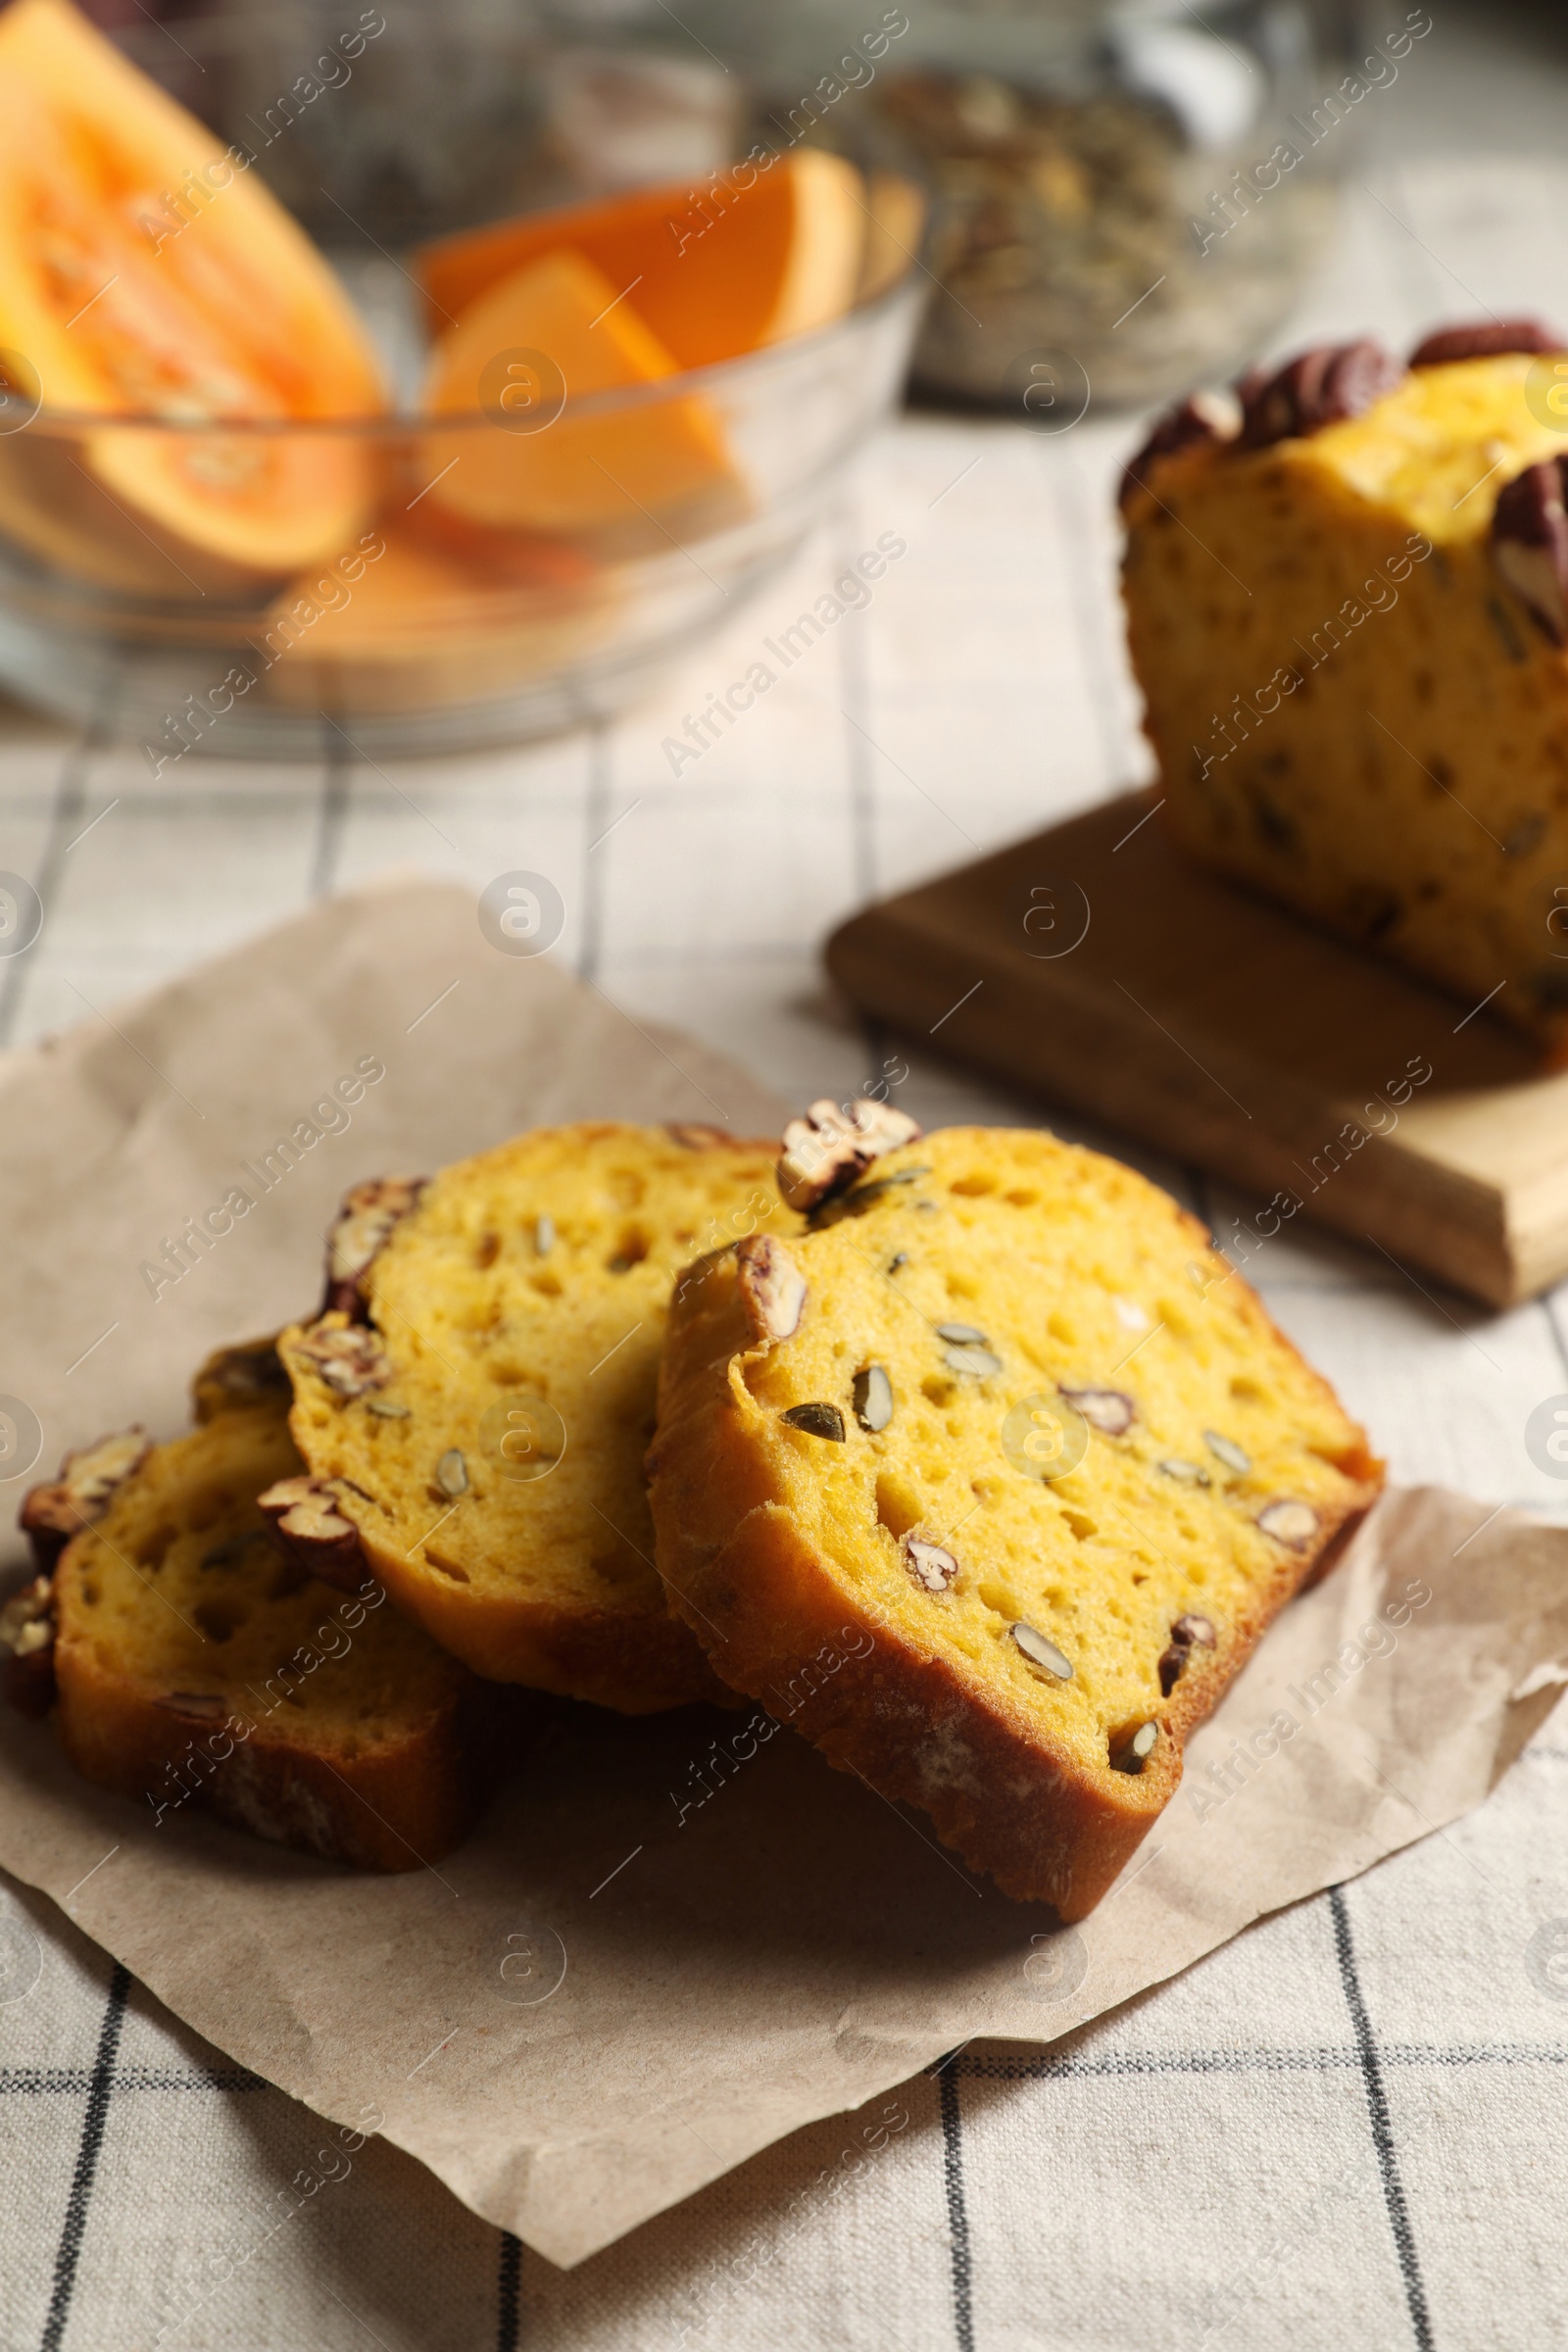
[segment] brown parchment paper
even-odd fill
[[[46,1726],[0,1718],[0,1865],[40,1889],[212,2042],[333,2121],[357,2125],[366,2109],[469,2205],[561,2265],[579,2261],[804,2123],[863,2102],[973,2035],[1045,2041],[1183,1968],[1263,1914],[1353,1874],[1479,1804],[1568,1683],[1568,1533],[1428,1489],[1388,1496],[1336,1573],[1286,1612],[1189,1754],[1184,1787],[1101,1909],[1075,1930],[1007,1900],[932,1842],[925,1824],[830,1770],[788,1730],[698,1708],[638,1724],[559,1702],[533,1706],[513,1773],[474,1838],[436,1869],[359,1879],[182,1813],[162,1822],[74,1779]],[[584,1115],[705,1117],[766,1133],[777,1110],[745,1077],[687,1040],[635,1025],[548,963],[494,953],[462,891],[403,882],[333,903],[132,1008],[0,1066],[0,1201],[10,1239],[0,1303],[0,1388],[38,1415],[46,1458],[137,1411],[160,1433],[183,1425],[185,1380],[206,1346],[266,1328],[312,1298],[323,1218],[346,1182],[388,1167],[423,1168],[537,1121]],[[191,1271],[157,1294],[139,1269],[364,1055],[385,1063],[343,1133],[322,1137]]]

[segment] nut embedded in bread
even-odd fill
[[[151,1447],[145,1431],[137,1425],[67,1453],[56,1480],[31,1488],[24,1498],[18,1524],[28,1537],[35,1562],[41,1573],[51,1572],[68,1543],[82,1529],[103,1515],[119,1486],[137,1469]]]
[[[50,1596],[58,1728],[68,1756],[88,1779],[147,1806],[158,1825],[193,1805],[263,1837],[367,1869],[398,1871],[439,1859],[468,1827],[484,1780],[489,1693],[387,1604],[383,1590],[366,1574],[352,1595],[318,1581],[287,1552],[254,1499],[261,1491],[300,1470],[281,1399],[228,1404],[188,1436],[147,1451],[97,1523],[75,1536],[56,1566]]]
[[[684,1623],[669,1610],[657,1569],[640,1462],[652,1429],[659,1355],[672,1282],[698,1252],[745,1234],[786,1235],[800,1226],[777,1197],[771,1146],[734,1142],[689,1126],[674,1130],[595,1123],[537,1131],[439,1173],[392,1220],[356,1277],[356,1321],[331,1311],[279,1342],[296,1395],[291,1424],[319,1501],[355,1530],[369,1567],[401,1606],[477,1673],[637,1713],[728,1695]],[[306,1535],[294,1496],[279,1522],[286,1536]]]
[[[793,1722],[836,1764],[927,1810],[941,1838],[1009,1892],[1080,1918],[1098,1901],[1179,1784],[1184,1740],[1209,1714],[1276,1612],[1325,1562],[1382,1483],[1364,1438],[1194,1221],[1141,1176],[1100,1155],[1022,1130],[950,1129],[889,1155],[813,1229],[777,1244],[768,1290],[794,1276],[801,1309],[786,1333],[759,1311],[743,1250],[714,1255],[678,1294],[665,1346],[650,1489],[661,1562],[673,1598],[728,1681]]]
[[[1242,385],[1243,428],[1229,435],[1188,404],[1161,423],[1127,471],[1124,583],[1130,645],[1160,777],[1164,820],[1194,855],[1449,990],[1462,1010],[1480,1007],[1541,1038],[1554,1059],[1568,1058],[1568,979],[1561,886],[1568,867],[1568,559],[1562,421],[1555,409],[1558,341],[1534,319],[1446,329],[1425,339],[1402,370],[1369,342],[1313,350]]]

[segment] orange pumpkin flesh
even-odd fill
[[[653,385],[679,372],[674,360],[604,274],[574,250],[553,249],[506,277],[471,304],[432,356],[425,406],[434,416],[481,412],[486,421],[459,432],[429,436],[431,502],[477,524],[557,534],[586,541],[605,553],[642,552],[744,512],[744,493],[727,456],[719,423],[707,403],[693,395],[657,399],[606,416],[574,416],[570,402],[609,389]],[[535,382],[530,388],[540,430],[514,431],[496,417],[497,408],[530,422],[529,407],[508,408],[506,381],[493,381],[509,354],[539,353],[551,364],[568,406],[551,422]]]
[[[433,335],[462,321],[471,305],[528,263],[562,250],[577,254],[611,280],[610,294],[623,296],[679,368],[704,367],[827,323],[855,301],[867,225],[862,183],[854,166],[823,150],[801,148],[765,169],[735,167],[732,176],[751,170],[755,179],[745,191],[674,183],[595,203],[527,216],[438,241],[424,247],[415,263]]]
[[[466,566],[431,540],[407,528],[383,534],[383,554],[367,564],[349,592],[334,566],[303,573],[278,596],[267,618],[265,644],[273,661],[265,677],[269,698],[295,709],[392,715],[496,697],[545,671],[564,666],[600,634],[613,607],[604,576],[565,550],[540,548],[534,580],[524,584],[519,556],[508,589]]]
[[[15,0],[0,18],[0,345],[24,355],[48,411],[151,416],[187,428],[227,419],[323,418],[381,414],[386,401],[372,348],[326,264],[260,181],[62,0]],[[187,578],[275,575],[328,555],[360,526],[372,485],[367,457],[351,438],[139,430],[86,434],[81,461]],[[0,477],[0,520],[26,538],[25,514],[13,512]]]

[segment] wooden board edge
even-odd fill
[[[1320,1193],[1301,1198],[1291,1142],[1245,1115],[1199,1100],[1183,1050],[1152,1021],[1140,1027],[1064,970],[1053,976],[1059,1014],[1078,1026],[1072,1056],[1053,1050],[1051,1024],[1041,1019],[1038,972],[1028,993],[1000,957],[977,946],[960,956],[906,926],[896,899],[858,913],[833,932],[823,951],[828,973],[850,1002],[940,1057],[1028,1091],[1037,1089],[1173,1156],[1189,1159],[1233,1185],[1256,1184],[1271,1202],[1284,1190],[1296,1194],[1308,1220],[1388,1254],[1402,1272],[1407,1262],[1494,1309],[1506,1309],[1568,1272],[1568,1220],[1553,1237],[1535,1236],[1524,1259],[1502,1190],[1389,1138],[1374,1136]],[[1221,1078],[1209,1072],[1212,1087],[1228,1094]]]

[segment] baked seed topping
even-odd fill
[[[28,1537],[38,1568],[52,1569],[64,1547],[80,1530],[102,1518],[118,1488],[137,1469],[151,1449],[151,1442],[138,1425],[66,1454],[57,1480],[27,1491],[19,1512],[19,1527]]]
[[[914,1582],[925,1592],[933,1594],[943,1592],[953,1584],[958,1573],[958,1561],[948,1548],[929,1540],[907,1533],[902,1541],[901,1547],[906,1569]]]
[[[1513,354],[1545,354],[1568,350],[1568,344],[1535,318],[1490,320],[1437,330],[1427,336],[1410,354],[1408,365],[1412,368],[1448,364],[1469,359]]]
[[[318,1324],[301,1337],[297,1351],[316,1367],[324,1385],[344,1400],[353,1400],[388,1383],[394,1376],[394,1367],[375,1333],[366,1326],[324,1327]]]
[[[1295,1498],[1280,1498],[1270,1502],[1258,1515],[1256,1523],[1263,1532],[1291,1548],[1303,1548],[1316,1537],[1320,1524],[1317,1512],[1310,1506]]]
[[[461,1450],[454,1447],[444,1452],[436,1467],[436,1482],[441,1491],[449,1496],[456,1497],[467,1492],[469,1484],[465,1457]]]
[[[1148,1721],[1138,1727],[1119,1748],[1112,1752],[1109,1759],[1112,1769],[1130,1775],[1137,1775],[1143,1772],[1147,1760],[1156,1744],[1159,1727],[1155,1722]]]
[[[1244,448],[1256,449],[1287,439],[1315,433],[1326,426],[1362,414],[1402,379],[1403,370],[1380,345],[1368,338],[1343,345],[1313,347],[1271,373],[1257,369],[1238,387],[1245,415],[1239,441]]]
[[[1125,1393],[1107,1389],[1060,1386],[1059,1394],[1074,1405],[1083,1418],[1103,1435],[1117,1437],[1124,1435],[1137,1417],[1135,1400]]]
[[[400,1219],[416,1206],[428,1179],[395,1176],[368,1180],[348,1190],[327,1235],[327,1294],[323,1312],[334,1308],[354,1314],[363,1306],[363,1279]]]
[[[364,1574],[358,1527],[341,1511],[339,1492],[331,1481],[298,1474],[275,1483],[258,1497],[258,1506],[298,1560],[326,1582],[351,1590]]]
[[[790,1121],[784,1131],[782,1154],[777,1164],[777,1182],[788,1204],[801,1211],[811,1209],[834,1195],[845,1191],[875,1159],[920,1137],[921,1129],[912,1118],[887,1104],[859,1097],[843,1108],[825,1097],[810,1104],[804,1117]]]
[[[1216,1645],[1215,1628],[1207,1617],[1193,1613],[1186,1613],[1171,1626],[1172,1641],[1186,1647],[1195,1645],[1212,1648]]]
[[[541,1258],[549,1256],[556,1244],[557,1236],[555,1223],[552,1217],[542,1213],[535,1221],[533,1240],[536,1254]]]
[[[1183,1483],[1208,1488],[1211,1483],[1209,1474],[1198,1464],[1176,1457],[1159,1460],[1156,1466],[1161,1472]]]
[[[20,1658],[50,1647],[54,1639],[53,1593],[52,1581],[40,1574],[11,1596],[0,1608],[0,1648]]]
[[[986,1345],[986,1333],[971,1325],[954,1322],[937,1326],[937,1334],[943,1340],[961,1345],[974,1344],[982,1347]]]
[[[907,1252],[900,1250],[890,1258],[887,1270],[889,1274],[897,1271],[908,1262]]]
[[[226,1702],[220,1694],[172,1691],[159,1695],[155,1703],[167,1709],[184,1715],[216,1720],[226,1712]]]
[[[1524,602],[1551,640],[1561,645],[1568,636],[1568,519],[1565,515],[1563,461],[1554,458],[1527,467],[1499,490],[1490,529],[1491,554],[1496,572]]]
[[[1171,1626],[1171,1642],[1158,1660],[1158,1672],[1162,1695],[1168,1696],[1187,1666],[1193,1645],[1214,1648],[1215,1637],[1213,1626],[1207,1618],[1194,1614],[1185,1614]]]
[[[807,1296],[807,1282],[796,1260],[779,1241],[769,1236],[753,1235],[737,1245],[738,1284],[755,1339],[780,1341],[791,1337],[799,1326]]]
[[[1008,1630],[1015,1645],[1031,1663],[1047,1671],[1056,1679],[1064,1681],[1072,1679],[1073,1667],[1062,1651],[1045,1636],[1027,1622],[1013,1623]]]
[[[390,1419],[399,1419],[411,1417],[411,1408],[388,1399],[370,1398],[367,1404],[367,1411],[379,1418]]]
[[[806,1434],[839,1443],[846,1442],[846,1428],[843,1414],[838,1406],[828,1402],[811,1401],[784,1410],[779,1416],[784,1422]]]
[[[993,1351],[981,1345],[948,1346],[944,1350],[944,1360],[950,1369],[959,1374],[978,1379],[983,1379],[1002,1372],[1003,1360]]]
[[[1207,1429],[1204,1433],[1205,1443],[1210,1452],[1219,1460],[1238,1475],[1247,1475],[1252,1467],[1250,1458],[1237,1443],[1222,1434]]]
[[[888,1427],[894,1415],[894,1396],[890,1380],[885,1368],[879,1364],[872,1364],[857,1373],[854,1380],[853,1399],[856,1416],[862,1429],[873,1434]]]

